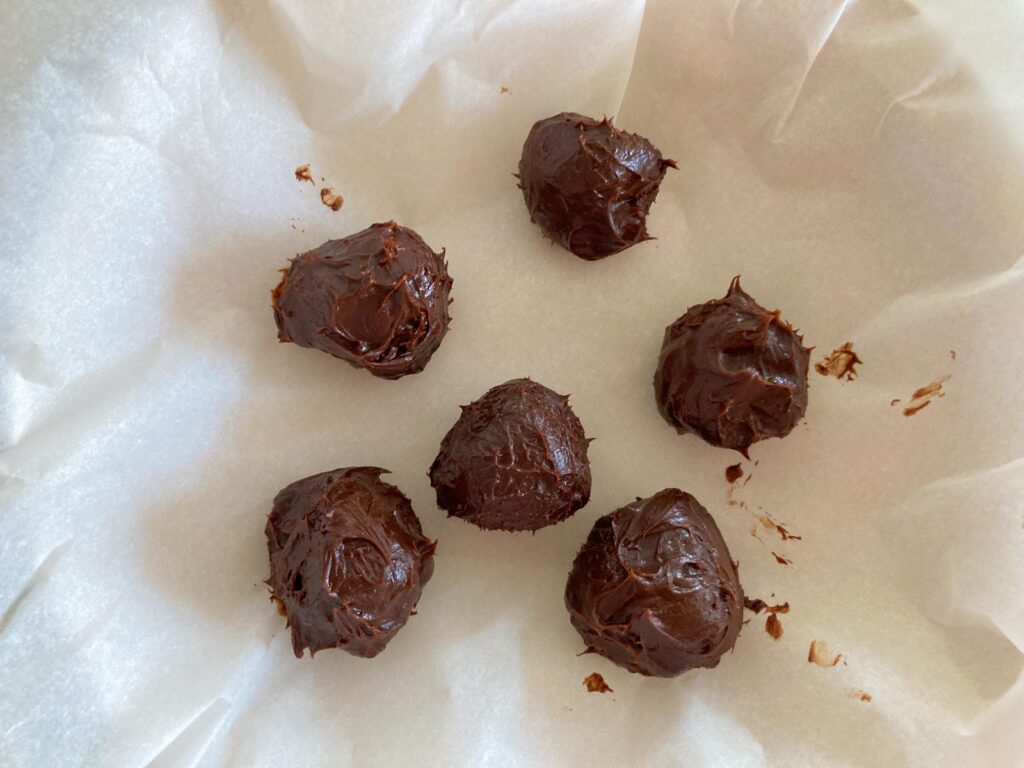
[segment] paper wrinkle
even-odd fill
[[[883,126],[893,108],[900,105],[906,106],[910,102],[923,96],[931,91],[952,80],[960,73],[960,67],[951,50],[948,55],[939,60],[933,70],[924,76],[919,82],[896,97],[886,106],[880,117],[873,136],[877,139],[881,134]]]
[[[997,476],[1010,469],[1015,470],[1019,469],[1024,473],[1024,456],[992,466],[978,468],[964,474],[948,475],[931,481],[923,485],[918,489],[918,493],[925,493],[935,490],[940,490],[947,487],[971,483]]]
[[[0,79],[5,84],[0,217],[15,236],[1,249],[10,308],[0,339],[1,654],[0,763],[19,765],[348,765],[669,764],[685,753],[700,765],[954,765],[1020,720],[1024,618],[1019,590],[1020,456],[1018,328],[1024,257],[1006,252],[1019,155],[998,132],[955,133],[994,121],[988,94],[946,30],[930,29],[915,4],[801,0],[781,11],[757,0],[696,3],[428,2],[355,5],[278,0],[266,5],[172,1],[160,5],[49,3],[54,26],[35,28],[24,9],[11,24]],[[792,601],[777,643],[752,620],[721,667],[665,683],[631,676],[580,648],[560,603],[566,569],[594,519],[629,500],[674,484],[694,492],[718,518],[751,594]],[[439,547],[436,574],[415,616],[387,652],[370,663],[327,652],[297,664],[266,592],[262,523],[276,488],[329,466],[373,462],[390,467]],[[719,295],[737,270],[806,332],[817,353],[850,339],[866,361],[857,382],[814,379],[808,421],[785,440],[763,445],[745,497],[804,536],[784,546],[795,565],[779,568],[741,510],[726,505],[721,470],[734,459],[671,431],[656,417],[648,387],[663,327],[691,304]],[[394,216],[449,252],[458,320],[428,372],[387,387],[328,358],[276,343],[266,296],[289,255]],[[442,516],[423,475],[459,404],[514,375],[531,375],[572,397],[594,443],[593,502],[567,523],[523,541],[490,537]],[[510,174],[529,124],[560,109],[609,114],[683,163],[666,180],[650,221],[659,239],[597,264],[583,264],[546,243],[527,220]],[[910,420],[886,405],[950,369],[949,395]],[[347,198],[337,215],[290,175],[307,161]],[[805,662],[811,638],[839,647],[850,663],[826,671]],[[616,695],[588,696],[580,683],[593,670],[604,674]],[[867,704],[849,699],[853,685],[874,696]]]
[[[972,299],[981,297],[985,294],[997,291],[1024,279],[1024,256],[1020,256],[1010,267],[969,280],[957,282],[951,285],[931,287],[919,292],[909,291],[899,296],[877,311],[852,332],[853,335],[861,335],[873,331],[883,331],[904,315],[934,310],[938,305],[951,304],[960,304],[963,299]]]
[[[44,585],[57,561],[71,544],[72,540],[70,537],[54,547],[38,564],[28,580],[0,615],[0,636],[2,636],[10,623],[15,617],[20,606],[33,592]]]
[[[231,709],[231,702],[223,697],[218,696],[194,715],[176,735],[160,749],[156,756],[146,763],[146,768],[171,768],[185,764],[198,765],[216,737],[220,728],[224,725]]]
[[[783,110],[776,124],[772,137],[772,142],[778,142],[781,138],[792,114],[803,92],[808,78],[826,44],[831,38],[852,0],[842,0],[836,7],[832,14],[826,18],[823,28],[818,38],[814,41],[808,52],[808,61],[798,80],[796,89]],[[732,16],[730,16],[730,31],[732,23]]]
[[[105,416],[115,412],[128,392],[139,387],[159,365],[165,348],[164,342],[158,338],[120,361],[117,369],[108,369],[71,383],[64,391],[64,401],[55,405],[48,414],[33,414],[33,423],[24,423],[19,431],[13,431],[9,438],[9,447],[3,452],[4,462],[8,467],[16,463],[31,466],[29,456],[45,454],[47,464],[55,463],[75,447],[72,437],[83,434],[102,421]],[[30,481],[38,477],[38,472],[22,472],[22,479]]]

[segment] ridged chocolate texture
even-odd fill
[[[673,161],[663,159],[661,153],[645,138],[616,129],[609,118],[599,121],[573,113],[563,113],[535,123],[525,141],[519,168],[520,185],[531,219],[549,237],[583,259],[598,260],[647,239],[646,218],[667,169],[677,167]]]
[[[588,442],[582,426],[565,397],[529,379],[515,379],[490,389],[482,398],[462,408],[462,414],[445,437],[428,474],[436,492],[438,505],[449,513],[488,530],[533,531],[566,519],[590,500],[591,474],[587,454]]]
[[[390,222],[374,225],[349,237],[330,241],[293,259],[271,298],[281,341],[319,349],[382,378],[395,379],[422,370],[442,341],[449,324],[449,292],[453,281],[448,275],[443,253],[434,253],[415,231]]]
[[[276,601],[284,608],[296,657],[335,646],[359,657],[376,657],[407,621],[433,571],[433,556],[436,543],[425,537],[408,499],[396,487],[378,479],[386,470],[373,467],[340,468],[293,482],[277,494],[266,527],[271,573],[268,583]]]
[[[786,436],[804,415],[807,405],[807,381],[810,353],[802,344],[802,337],[775,312],[768,312],[741,289],[738,277],[733,280],[726,297],[693,307],[667,328],[654,380],[655,395],[660,414],[681,433],[693,432],[711,444],[746,452],[749,446],[760,439]]]
[[[624,668],[647,676],[672,677],[696,667],[716,667],[722,655],[733,648],[742,623],[743,593],[730,553],[713,518],[691,495],[676,489],[666,489],[647,499],[641,499],[598,519],[575,559],[565,591],[565,601],[572,623],[590,650],[596,651]]]

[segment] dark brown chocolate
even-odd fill
[[[515,379],[490,389],[482,398],[462,408],[462,414],[443,440],[440,450],[428,473],[436,492],[438,505],[450,514],[486,529],[533,531],[566,519],[588,502],[591,488],[591,474],[587,453],[588,441],[580,422],[568,404],[568,398],[528,379]]]
[[[274,600],[284,608],[296,656],[336,647],[360,657],[376,657],[405,624],[433,570],[435,543],[426,537],[408,499],[396,487],[378,479],[386,470],[373,467],[341,468],[302,479],[287,486],[276,496],[266,527],[271,570],[269,584]]]
[[[666,489],[649,498],[639,500],[598,519],[574,561],[564,596],[572,623],[588,647],[630,671],[650,676],[673,677],[695,667],[714,667],[734,645],[742,623],[744,596],[728,548],[712,516],[689,494],[677,489]]]
[[[531,219],[550,238],[583,259],[598,260],[647,239],[646,219],[667,169],[677,167],[673,161],[663,159],[661,153],[645,138],[616,129],[608,117],[599,122],[575,113],[563,113],[535,123],[524,144],[518,178]]]
[[[768,312],[741,289],[738,277],[733,280],[726,297],[693,307],[666,329],[654,382],[655,394],[660,414],[681,433],[693,432],[711,444],[746,452],[749,446],[760,439],[786,436],[804,415],[807,405],[807,381],[810,351],[802,345],[802,338],[789,324],[781,320],[778,311]]]
[[[422,370],[445,336],[449,323],[449,293],[452,283],[442,253],[434,253],[416,232],[392,222],[374,225],[349,237],[328,242],[293,259],[271,298],[281,341],[319,349],[382,378],[395,379]]]

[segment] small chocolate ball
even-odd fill
[[[660,414],[681,433],[692,432],[714,445],[734,449],[746,455],[749,446],[760,439],[786,436],[804,415],[807,405],[807,380],[810,350],[802,346],[802,338],[789,324],[781,320],[778,311],[768,312],[741,289],[738,276],[733,281],[725,298],[692,307],[666,330],[653,385]]]
[[[440,450],[428,473],[440,508],[481,528],[531,532],[566,519],[588,502],[591,488],[591,473],[587,454],[588,442],[581,423],[568,404],[568,398],[528,379],[515,379],[490,389],[482,398],[462,408],[462,414],[443,440]]]
[[[647,499],[641,499],[598,519],[575,559],[565,591],[565,601],[572,623],[589,648],[628,670],[649,676],[672,677],[696,667],[716,667],[722,655],[733,648],[741,626],[744,597],[736,570],[722,535],[710,514],[691,495],[676,489],[666,489]]]
[[[663,159],[661,153],[645,138],[616,129],[609,118],[599,121],[573,113],[563,113],[535,123],[525,142],[519,167],[520,184],[531,219],[550,238],[583,259],[598,260],[647,239],[646,218],[667,169],[676,167],[674,161]]]
[[[453,280],[448,274],[443,252],[435,254],[415,231],[390,222],[374,225],[349,237],[330,241],[293,259],[278,286],[272,291],[272,302],[280,340],[318,349],[385,379],[396,379],[422,370],[445,336],[449,323],[449,293]]]
[[[378,478],[388,470],[372,467],[340,468],[293,482],[277,494],[266,527],[271,573],[268,583],[291,628],[293,650],[299,658],[307,647],[312,654],[327,648],[340,648],[356,656],[370,658],[380,653],[407,621],[433,571],[433,558],[436,542],[426,538],[408,499],[395,487]]]

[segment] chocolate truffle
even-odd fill
[[[716,667],[722,655],[732,649],[741,626],[744,598],[737,572],[719,529],[706,509],[689,494],[673,488],[639,500],[598,519],[575,559],[565,591],[565,601],[572,622],[588,647],[628,670],[649,676],[672,677],[695,667]]]
[[[745,455],[749,446],[760,439],[786,436],[804,415],[807,404],[807,380],[810,350],[802,346],[802,338],[789,324],[781,320],[778,311],[768,312],[741,289],[738,277],[733,280],[726,297],[693,307],[666,329],[654,381],[656,400],[661,415],[681,433],[691,431],[713,445],[736,449]]]
[[[299,658],[307,647],[313,655],[320,650],[337,647],[357,656],[370,658],[380,653],[406,622],[432,573],[435,542],[425,537],[408,499],[395,487],[378,478],[388,470],[372,467],[340,468],[293,482],[277,494],[266,527],[271,573],[268,583],[291,628],[293,650]]]
[[[661,153],[645,138],[616,129],[608,117],[599,122],[575,113],[563,113],[535,123],[524,144],[518,178],[531,219],[550,238],[583,259],[598,260],[647,239],[646,218],[667,169],[677,167],[673,161],[663,159]]]
[[[349,237],[328,242],[294,258],[271,295],[279,340],[322,350],[382,378],[395,379],[422,370],[440,344],[449,326],[449,292],[453,281],[448,275],[443,253],[434,253],[416,232],[392,222],[374,225]]]
[[[582,425],[568,404],[568,398],[528,379],[515,379],[492,388],[480,399],[462,408],[462,414],[445,437],[428,474],[436,492],[438,505],[449,513],[488,530],[533,531],[566,519],[588,502],[591,488],[591,474],[587,453],[588,443]]]

